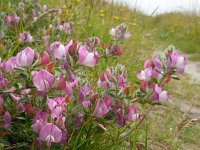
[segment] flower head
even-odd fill
[[[18,66],[22,67],[31,66],[33,62],[34,58],[34,51],[30,48],[28,47],[26,48],[22,51],[17,54],[16,57],[16,62]]]
[[[87,66],[92,67],[96,65],[98,61],[98,52],[88,52],[86,46],[81,46],[78,51],[79,57],[79,64],[81,64]]]
[[[48,92],[50,88],[52,88],[54,86],[55,78],[54,76],[45,70],[41,69],[43,70],[41,70],[34,75],[33,80],[32,78],[33,83],[38,90],[39,91]]]
[[[62,132],[57,126],[52,123],[48,123],[44,126],[43,126],[40,132],[39,136],[40,140],[44,141],[48,141],[47,142],[48,147],[50,147],[52,142],[57,143],[59,143],[61,141],[62,137]]]

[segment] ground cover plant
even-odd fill
[[[55,8],[35,2],[31,3],[28,1],[21,3],[16,2],[14,5],[6,1],[1,5],[4,10],[3,16],[1,21],[3,45],[1,51],[1,102],[2,109],[1,122],[2,126],[1,135],[1,143],[2,148],[18,148],[23,147],[36,149],[40,148],[63,149],[118,149],[120,146],[123,149],[135,148],[142,144],[147,150],[147,138],[148,130],[142,128],[148,113],[152,110],[152,106],[156,107],[168,100],[168,93],[165,88],[170,79],[178,79],[177,75],[183,74],[186,63],[185,58],[178,55],[173,47],[169,47],[165,52],[165,57],[161,58],[158,54],[145,61],[143,71],[138,71],[141,65],[123,61],[129,54],[126,49],[128,45],[123,43],[131,39],[134,43],[135,54],[134,61],[137,62],[140,53],[137,49],[141,46],[140,27],[133,23],[127,25],[120,22],[127,22],[125,18],[121,19],[117,16],[111,16],[113,21],[106,19],[110,14],[104,10],[100,10],[96,13],[99,17],[94,17],[92,6],[89,2],[83,3],[76,1],[70,2],[69,6],[67,2],[63,2],[63,9]],[[123,65],[118,63],[124,63],[130,65],[127,72]],[[81,14],[76,13],[83,5],[85,9]],[[95,21],[97,18],[101,25],[96,26]],[[131,26],[138,31],[129,32]],[[137,83],[128,83],[129,79],[137,81]],[[11,10],[6,10],[8,5]],[[89,14],[84,17],[84,13]],[[137,32],[138,37],[134,37]],[[141,142],[141,138],[146,139]],[[139,109],[142,105],[143,110]]]

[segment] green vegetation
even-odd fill
[[[178,12],[160,15],[155,17],[146,16],[140,12],[135,10],[131,10],[126,7],[116,6],[107,3],[102,0],[47,0],[41,0],[42,3],[62,9],[61,22],[68,22],[72,23],[72,34],[67,38],[82,41],[88,37],[97,36],[102,39],[102,44],[109,40],[110,37],[108,32],[110,28],[115,26],[122,22],[126,23],[131,33],[131,38],[124,42],[124,55],[119,59],[119,63],[122,62],[126,67],[129,74],[128,78],[129,78],[133,85],[133,89],[137,89],[139,87],[136,83],[136,73],[143,65],[143,60],[151,56],[155,52],[167,47],[169,44],[173,44],[184,53],[192,54],[191,60],[199,61],[200,57],[200,16],[194,13],[182,13]],[[186,128],[178,129],[179,125],[184,119],[185,115],[179,111],[178,107],[171,104],[166,104],[161,107],[155,107],[146,118],[146,121],[143,126],[132,135],[132,140],[122,143],[116,144],[112,149],[119,149],[119,145],[123,149],[126,147],[134,149],[135,139],[140,140],[142,144],[138,144],[137,148],[145,148],[147,143],[149,148],[156,149],[168,149],[170,150],[179,149],[182,143],[194,144],[200,147],[199,138],[200,140],[200,127],[196,125]],[[173,81],[173,84],[168,87],[172,94],[171,97],[187,101],[192,104],[200,106],[199,93],[200,88],[199,84],[192,84],[189,82],[190,78],[189,76],[184,76],[182,81]],[[13,40],[9,43],[0,43],[0,56],[6,57],[17,53],[16,49],[24,47],[18,43],[11,43],[17,39],[17,34],[26,29],[26,26],[22,26],[19,31],[11,34]],[[29,32],[36,38],[39,31],[35,30],[36,26],[42,26],[46,27],[46,22],[40,22],[29,28]],[[0,6],[4,11],[8,1],[0,1]],[[38,47],[40,41],[32,44],[34,46],[40,51],[45,47]],[[142,111],[147,110],[149,106],[138,106]],[[56,34],[54,38],[55,41],[57,39]],[[137,132],[141,132],[143,134],[137,134]],[[60,41],[66,44],[66,41]],[[111,133],[114,135],[119,133]],[[112,61],[109,62],[112,66]],[[2,51],[6,49],[9,51]],[[112,135],[109,133],[108,137]],[[114,58],[113,61],[117,61]],[[99,66],[103,68],[105,66]]]

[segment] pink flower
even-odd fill
[[[19,37],[19,41],[22,42],[30,42],[28,43],[33,42],[33,38],[29,32],[22,32],[24,33],[20,33]]]
[[[136,110],[136,107],[134,106],[128,106],[128,116],[127,117],[129,121],[133,121],[137,119],[139,116],[139,115]]]
[[[152,67],[152,63],[153,63],[151,59],[147,59],[144,63],[144,69],[146,69]]]
[[[159,56],[155,55],[152,57],[152,61],[153,63],[155,68],[160,68],[158,69],[162,68],[162,63],[158,57]]]
[[[54,76],[45,70],[41,69],[43,70],[41,70],[37,73],[34,75],[33,80],[32,78],[33,83],[38,90],[39,91],[48,92],[50,88],[52,88],[54,86],[55,78]]]
[[[7,25],[9,28],[13,26],[14,24],[18,24],[20,20],[20,17],[16,15],[15,16],[13,15],[9,15],[5,17],[5,22],[6,20]]]
[[[41,65],[44,66],[48,64],[49,62],[49,54],[45,51],[42,56],[41,61]]]
[[[99,100],[96,105],[95,109],[93,113],[96,117],[102,117],[106,115],[109,111],[109,110],[104,100],[103,99],[99,99]]]
[[[122,90],[125,86],[125,80],[123,75],[118,75],[118,88],[122,88]]]
[[[26,48],[22,51],[17,54],[16,57],[16,62],[18,66],[24,67],[31,66],[33,62],[34,58],[34,51],[30,48],[28,47]]]
[[[89,100],[84,100],[82,103],[83,107],[87,110],[85,111],[89,111],[91,106],[92,106],[91,101]]]
[[[152,73],[152,68],[148,68],[144,70],[139,72],[138,74],[137,72],[137,78],[141,80],[144,80],[149,81],[151,79]]]
[[[52,99],[48,99],[47,103],[48,107],[51,111],[51,117],[53,118],[57,118],[61,117],[63,112],[65,109],[65,103],[66,105],[65,100],[65,98],[63,97],[59,97]]]
[[[9,112],[7,110],[4,114],[3,119],[4,117],[4,126],[2,127],[6,128],[9,128],[11,124],[11,117]]]
[[[179,56],[177,52],[175,51],[174,51],[169,55],[167,65],[167,70],[169,71],[174,67],[176,70],[177,68],[176,73],[179,74],[183,74],[184,72],[184,71],[186,64],[186,58],[182,56]]]
[[[4,76],[0,74],[0,88],[3,88],[8,82],[8,80],[7,79],[3,77]]]
[[[70,82],[71,81],[66,81],[66,85],[64,91],[66,95],[71,96],[73,93],[73,87],[74,87],[78,84],[79,78],[75,79],[74,81]]]
[[[121,128],[122,127],[126,124],[126,119],[123,113],[123,111],[120,107],[116,112],[117,121],[116,125],[117,123],[117,127]]]
[[[75,126],[77,127],[81,126],[83,122],[84,116],[82,113],[80,113],[76,116],[75,121]]]
[[[58,79],[58,84],[57,89],[62,91],[63,90],[65,89],[66,85],[66,81],[64,77],[62,76],[64,75],[60,75]]]
[[[131,36],[130,32],[126,32],[124,35],[124,38],[127,39]]]
[[[66,47],[59,42],[55,42],[53,43],[52,43],[50,47],[53,49],[53,54],[54,58],[63,59],[63,57],[66,57],[68,52],[67,51],[65,48]]]
[[[113,102],[110,97],[111,96],[107,95],[104,97],[104,101],[109,110],[111,110],[112,105],[113,107]]]
[[[43,10],[44,12],[47,11],[47,5],[45,3],[43,6]]]
[[[69,34],[67,35],[71,34],[71,27],[70,23],[64,23],[64,25],[63,25],[66,32],[66,34]]]
[[[112,28],[111,28],[109,32],[109,33],[111,36],[115,36],[116,34],[116,29]]]
[[[47,120],[48,118],[47,113],[40,111],[38,111],[34,117],[32,121],[32,125],[33,131],[34,131],[39,133],[42,127],[47,124]]]
[[[160,101],[164,101],[168,100],[169,95],[167,91],[162,91],[162,88],[160,87],[156,84],[154,89],[155,89],[154,93],[151,95],[151,99],[155,102],[158,102],[160,99]]]
[[[42,128],[39,135],[40,140],[45,141],[47,141],[47,144],[50,149],[50,147],[52,142],[57,143],[59,143],[61,141],[62,137],[62,132],[57,126],[52,123],[49,123],[44,126]]]
[[[2,67],[3,71],[8,72],[12,71],[14,68],[17,68],[16,58],[14,57],[9,58],[6,62],[4,62],[2,63]]]
[[[78,51],[79,57],[79,64],[81,64],[87,66],[92,67],[96,65],[98,61],[98,52],[94,52],[90,53],[88,52],[86,46],[81,46]]]
[[[20,97],[13,93],[10,94],[10,95],[13,101],[18,102],[20,99]]]
[[[20,102],[17,106],[18,111],[22,113],[23,112],[25,112],[25,108],[23,104],[21,103]]]
[[[143,92],[145,92],[147,87],[147,81],[143,80],[142,80],[140,84],[140,90]]]

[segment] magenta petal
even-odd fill
[[[158,102],[159,100],[159,94],[155,92],[151,95],[151,99],[155,102]]]
[[[64,46],[65,45],[63,45],[59,42],[55,42],[51,44],[51,48],[52,48],[54,52],[53,53],[54,58],[62,59],[62,58],[67,56],[67,52]]]
[[[115,36],[116,34],[116,29],[112,28],[113,29],[110,29],[109,33],[111,36]]]
[[[123,112],[121,108],[120,108],[116,111],[117,123],[117,127],[121,128],[122,127],[126,124],[126,119],[124,115],[123,116]]]
[[[0,74],[0,88],[3,88],[8,82],[8,80],[7,79],[3,77],[4,76]]]
[[[186,65],[186,58],[182,56],[179,56],[178,61],[177,59],[176,67],[180,69],[184,69]]]
[[[55,107],[57,104],[57,102],[56,101],[52,99],[48,99],[47,101],[47,105],[50,110],[52,111]]]
[[[49,62],[49,54],[45,51],[42,56],[41,61],[41,65],[44,66],[48,64]]]
[[[69,42],[65,47],[66,52],[68,53],[69,51],[70,46],[72,46],[73,42],[71,39]]]
[[[78,51],[79,57],[79,64],[81,64],[87,66],[92,67],[96,65],[98,60],[98,52],[89,53],[86,48],[86,46],[81,46]]]
[[[47,123],[47,119],[48,119],[47,113],[40,111],[38,111],[34,117],[32,121],[32,125],[33,131],[38,132],[40,131],[43,126]]]
[[[17,65],[22,67],[31,66],[33,62],[34,58],[34,51],[29,47],[26,48],[22,51],[16,55],[16,61]]]
[[[177,52],[173,51],[170,57],[171,57],[171,60],[172,66],[175,66],[177,63],[179,57]]]
[[[11,117],[9,112],[7,110],[4,114],[3,119],[4,117],[4,123],[3,127],[5,128],[9,128],[11,124]]]
[[[58,143],[61,141],[62,137],[62,132],[57,126],[52,123],[49,123],[44,126],[42,128],[40,132],[39,136],[42,141],[47,141],[49,147],[51,143],[51,142]]]
[[[102,117],[109,112],[108,106],[107,108],[105,101],[104,103],[104,100],[100,99],[99,100],[97,103],[94,111],[93,114],[98,117]]]
[[[67,35],[71,34],[71,27],[70,23],[64,23],[64,25],[63,25],[66,32],[66,34],[69,34]]]
[[[82,102],[83,107],[88,111],[89,111],[89,109],[91,106],[91,102],[88,100],[86,100]]]
[[[144,70],[147,82],[148,81],[151,79],[152,73],[152,68],[148,68]]]
[[[21,103],[17,105],[17,110],[18,108],[19,112],[23,113],[21,112],[25,112],[25,108],[23,104]]]
[[[150,67],[151,68],[147,68],[143,71],[138,72],[137,74],[137,78],[141,80],[144,80],[149,81],[151,79],[152,73],[152,68]]]
[[[144,64],[144,69],[150,68],[152,64],[152,60],[151,59],[147,59]]]
[[[163,101],[167,101],[169,97],[169,95],[167,91],[162,91],[159,95],[159,100]]]
[[[125,80],[123,75],[118,75],[118,88],[124,88],[125,86]]]
[[[110,110],[112,105],[113,105],[113,101],[111,99],[109,95],[107,95],[104,97],[104,101],[106,105]]]
[[[140,90],[143,92],[145,92],[147,87],[147,81],[143,80],[142,79],[140,86]]]
[[[66,82],[65,93],[66,95],[71,96],[73,92],[72,85],[71,86],[70,82]]]
[[[2,64],[2,68],[5,72],[9,72],[13,70],[15,68],[17,68],[16,58],[14,57],[9,58],[5,63],[4,61]]]
[[[60,75],[58,81],[58,87],[57,85],[58,90],[64,90],[66,86],[66,82],[64,77],[62,76],[64,75]]]
[[[83,88],[81,87],[80,86],[78,97],[78,102],[81,103],[84,101],[85,101],[86,95],[86,94]]]
[[[143,71],[141,71],[137,73],[137,78],[141,80],[146,80],[145,72]]]
[[[75,121],[75,126],[77,127],[81,126],[83,122],[84,116],[82,113],[80,113],[76,116]]]
[[[79,57],[79,64],[82,64],[89,53],[86,48],[86,46],[81,46],[78,51]]]
[[[133,121],[137,119],[139,115],[136,113],[136,107],[134,106],[129,106],[128,109],[128,119],[129,121]]]
[[[158,68],[162,68],[162,64],[159,58],[157,57],[159,56],[154,55],[152,59],[153,62],[155,67]]]
[[[158,86],[158,83],[157,85],[156,83],[155,88],[156,93],[160,94],[162,92],[162,88]]]
[[[33,83],[38,90],[39,91],[41,91],[48,92],[50,87],[51,88],[54,86],[55,78],[54,76],[45,70],[40,70],[39,72],[35,74],[32,80],[33,80]]]

